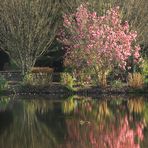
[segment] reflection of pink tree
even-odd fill
[[[129,122],[127,118],[127,116],[126,116],[123,118],[119,119],[119,123],[118,127],[115,123],[115,121],[111,123],[108,126],[107,124],[105,125],[101,123],[98,123],[98,125],[91,123],[84,123],[84,125],[80,125],[79,121],[74,119],[72,120],[69,119],[65,122],[67,122],[68,132],[66,137],[65,138],[66,144],[64,144],[64,147],[67,148],[72,148],[76,147],[81,148],[91,148],[89,147],[96,148],[138,148],[140,147],[139,143],[137,143],[136,144],[135,139],[138,139],[138,141],[142,141],[143,139],[143,135],[142,130],[143,132],[143,126],[141,123],[137,123],[135,128],[133,129],[130,128]]]
[[[141,140],[143,140],[143,136],[142,131],[143,127],[142,124],[137,124],[136,129],[134,130],[130,128],[129,123],[127,119],[127,117],[125,117],[121,122],[118,128],[115,125],[115,124],[110,125],[108,129],[99,130],[99,137],[98,136],[93,134],[93,131],[91,131],[90,138],[90,142],[97,148],[101,147],[102,148],[106,147],[113,148],[139,148],[140,146],[140,145],[135,143],[135,137],[136,137]],[[101,140],[99,141],[98,142],[98,137]]]

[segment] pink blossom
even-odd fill
[[[69,54],[66,54],[65,59],[66,63],[70,66],[73,66],[79,68],[80,64],[82,66],[80,70],[86,67],[85,62],[89,67],[93,67],[98,64],[101,68],[101,65],[106,65],[106,69],[109,67],[113,67],[116,62],[120,67],[124,69],[127,64],[128,58],[132,55],[134,56],[136,63],[140,57],[139,50],[140,52],[140,46],[135,44],[136,38],[138,33],[134,31],[129,31],[129,25],[126,20],[125,23],[121,23],[121,19],[118,6],[107,11],[106,15],[102,16],[97,16],[97,12],[90,12],[88,9],[86,4],[81,4],[75,13],[64,16],[64,32],[61,37],[63,41],[68,41],[69,45]]]

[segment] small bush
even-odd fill
[[[79,84],[83,86],[84,84],[84,86],[86,85],[93,84],[97,84],[95,83],[97,82],[92,80],[92,76],[90,75],[88,74],[90,73],[82,73],[79,77],[78,81],[77,79],[77,84]]]
[[[131,72],[128,76],[128,85],[133,88],[142,88],[144,84],[144,80],[143,75],[142,75],[139,73],[135,73],[131,74]]]
[[[71,88],[73,88],[74,82],[74,78],[68,73],[62,73],[61,76],[61,83]]]
[[[32,85],[33,83],[33,74],[29,73],[25,75],[23,81],[24,84],[28,85]]]
[[[111,86],[114,88],[122,88],[123,86],[123,84],[121,80],[115,80],[111,82]]]
[[[144,81],[146,85],[147,84],[148,86],[148,59],[145,59],[142,64],[142,73],[144,77]]]
[[[24,79],[23,83],[24,81],[24,84],[31,85],[39,85],[46,86],[51,84],[52,80],[52,70],[49,68],[33,68],[31,72],[25,75]]]
[[[0,76],[0,91],[1,91],[5,90],[8,86],[7,80],[2,76]]]

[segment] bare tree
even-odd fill
[[[30,70],[34,65],[38,57],[39,57],[48,49],[55,37],[60,20],[59,15],[60,17],[60,5],[59,0],[4,0],[0,0],[0,46],[3,50],[7,51],[21,69],[23,73]]]

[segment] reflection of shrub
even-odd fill
[[[74,78],[68,73],[62,73],[61,76],[61,83],[71,88],[73,88],[74,82]]]
[[[24,79],[24,83],[30,85],[44,85],[42,86],[47,85],[49,85],[52,81],[52,72],[50,68],[36,68],[32,69],[32,72],[25,75]]]
[[[0,76],[0,91],[1,91],[7,88],[8,84],[6,80],[3,76]]]
[[[74,111],[74,110],[76,106],[76,100],[75,102],[73,98],[69,99],[71,100],[67,100],[62,103],[62,108],[63,112],[69,114]]]
[[[0,111],[3,110],[5,110],[7,107],[10,100],[10,98],[6,97],[2,97],[4,98],[0,98]]]
[[[135,73],[131,74],[131,72],[128,76],[128,85],[133,88],[142,88],[144,83],[144,81],[143,76],[139,73]]]

